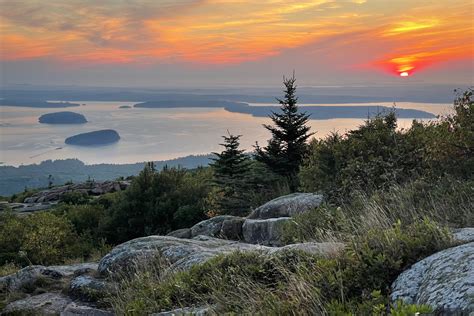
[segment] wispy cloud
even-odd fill
[[[112,0],[47,0],[2,0],[0,13],[1,19],[0,25],[1,39],[0,56],[2,60],[16,60],[44,58],[61,61],[84,63],[182,63],[207,64],[233,64],[264,59],[281,54],[290,49],[304,49],[309,45],[316,47],[322,44],[325,51],[340,50],[357,40],[361,51],[364,45],[378,48],[369,53],[366,65],[387,69],[392,72],[413,71],[420,67],[458,58],[472,58],[472,1],[450,0],[415,1],[316,0],[311,1],[271,0],[141,0],[120,1]],[[356,64],[361,61],[351,59],[351,52],[347,52],[346,64]]]

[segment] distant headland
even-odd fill
[[[230,107],[249,106],[247,103],[231,101],[223,100],[188,100],[190,99],[179,100],[173,99],[175,100],[168,100],[150,101],[139,103],[134,105],[135,108],[221,108]]]
[[[41,100],[21,99],[0,99],[0,106],[26,107],[39,108],[59,108],[76,107],[81,105],[77,103],[63,102],[50,102]]]
[[[39,117],[39,123],[50,124],[80,124],[87,123],[87,120],[84,115],[78,113],[66,111],[62,111],[64,112],[60,112],[48,113],[43,115]]]
[[[368,106],[352,105],[316,106],[313,105],[309,106],[301,106],[301,110],[309,114],[311,119],[317,120],[343,118],[362,118],[373,117],[379,114],[386,113],[393,110],[399,118],[435,118],[435,115],[426,111],[411,109],[392,108],[385,106],[377,106],[372,105]],[[229,112],[247,114],[257,117],[266,117],[279,109],[277,106],[253,106],[247,103],[223,100],[172,100],[168,101],[151,101],[135,104],[134,108],[222,108]]]
[[[79,134],[66,138],[65,143],[69,145],[88,146],[94,146],[105,145],[115,143],[119,141],[120,137],[118,133],[114,130],[110,129],[104,129],[106,130],[101,130]]]

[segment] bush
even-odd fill
[[[55,215],[49,212],[39,212],[25,216],[18,216],[11,213],[4,213],[0,215],[0,265],[10,262],[22,265],[31,264],[41,264],[46,265],[63,263],[67,259],[87,256],[91,250],[84,241],[79,238],[72,225],[65,217]]]
[[[108,224],[110,220],[110,214],[101,204],[95,203],[97,204],[73,205],[62,205],[55,209],[54,213],[58,215],[63,216],[73,225],[75,232],[85,240],[90,240],[91,243],[96,243],[106,238],[106,233],[105,228]]]
[[[110,220],[106,228],[108,235],[108,242],[114,243],[126,241],[134,238],[154,234],[165,234],[172,230],[191,226],[206,218],[206,200],[210,190],[210,182],[212,175],[210,168],[200,168],[190,171],[179,168],[165,168],[159,172],[155,171],[153,165],[149,164],[144,169],[132,182],[131,186],[125,191],[120,193],[110,207]]]
[[[428,182],[449,176],[455,179],[467,180],[472,179],[474,170],[474,103],[472,99],[473,90],[471,89],[458,95],[454,103],[454,114],[435,121],[424,123],[415,121],[408,130],[397,130],[397,121],[394,113],[384,114],[367,120],[362,126],[343,135],[333,134],[321,140],[314,139],[310,145],[310,152],[300,170],[299,176],[302,189],[309,192],[323,192],[331,202],[349,202],[357,191],[370,195],[375,191],[388,189],[394,185],[402,185],[422,177]]]
[[[354,192],[353,198],[349,203],[336,206],[326,203],[311,211],[294,216],[292,221],[284,225],[282,232],[282,239],[286,244],[309,241],[348,241],[352,235],[363,235],[373,228],[387,229],[400,221],[404,226],[424,218],[428,218],[444,225],[452,227],[469,227],[474,225],[474,184],[473,180],[467,181],[457,180],[450,177],[446,177],[435,181],[428,181],[420,179],[401,185],[394,185],[387,189],[375,191],[370,197],[363,192]]]
[[[89,197],[87,193],[75,192],[69,192],[60,196],[60,202],[62,202],[66,204],[74,205],[87,204],[89,201]]]

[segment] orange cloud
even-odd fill
[[[472,4],[464,0],[435,0],[418,4],[410,0],[387,1],[341,0],[264,0],[260,1],[248,0],[162,0],[150,1],[132,0],[125,2],[110,0],[97,1],[85,0],[80,2],[55,0],[45,2],[4,0],[0,30],[2,60],[32,59],[46,57],[60,61],[86,63],[165,63],[232,64],[260,60],[281,54],[290,49],[303,49],[308,45],[326,50],[329,56],[342,50],[349,44],[357,42],[362,44],[350,46],[360,51],[366,51],[370,65],[395,73],[416,71],[430,65],[458,58],[472,57]],[[344,63],[357,63],[352,57],[357,51],[346,51]],[[362,43],[369,43],[373,50],[369,51]]]
[[[20,35],[16,34],[9,34],[1,36],[0,49],[0,58],[3,60],[14,60],[31,59],[35,58],[48,56],[52,52],[52,48],[49,44],[42,41],[35,41],[25,36]]]

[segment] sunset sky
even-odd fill
[[[417,83],[473,84],[474,60],[474,6],[472,0],[331,0],[295,1],[281,0],[141,0],[0,0],[0,50],[2,83],[62,84],[118,86],[198,86],[271,85],[279,83],[282,75],[295,70],[301,83],[308,85],[401,83],[410,80]]]

